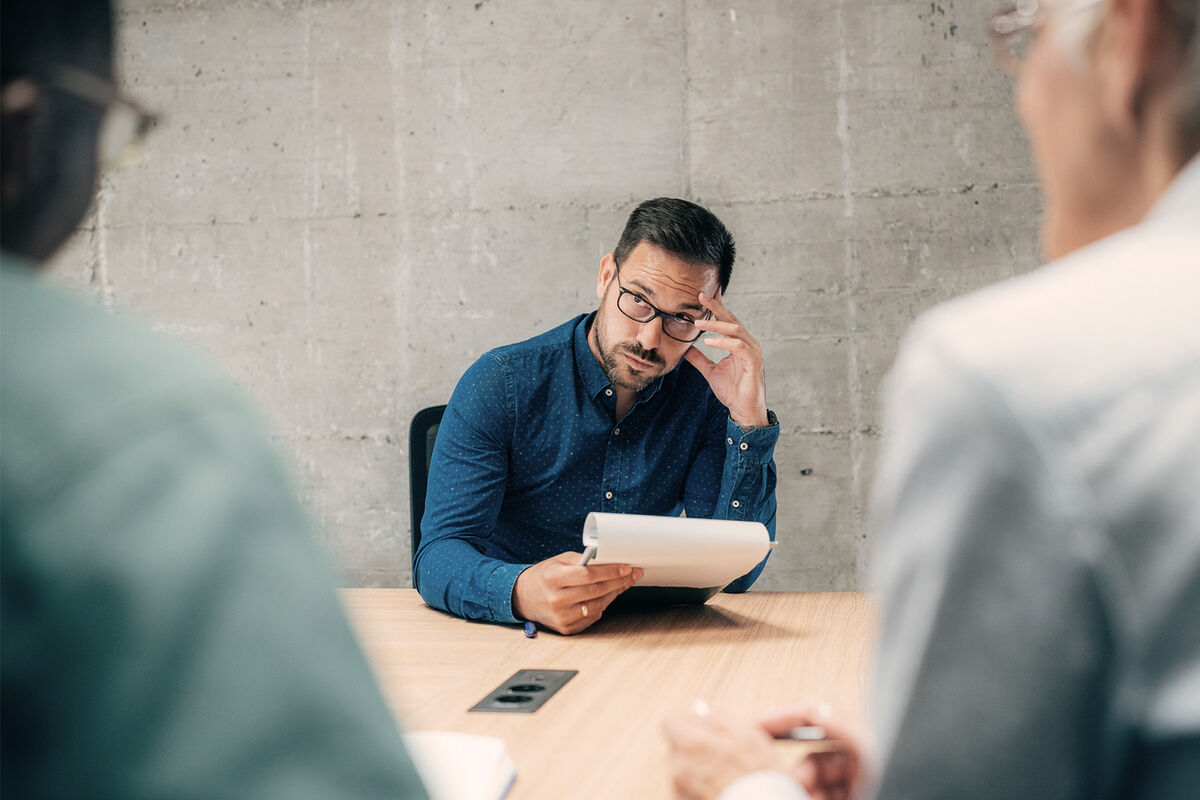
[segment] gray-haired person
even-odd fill
[[[947,304],[921,317],[908,336],[888,381],[885,446],[875,488],[876,574],[883,617],[872,703],[872,745],[863,751],[837,720],[818,720],[848,745],[790,766],[775,762],[767,736],[816,719],[810,708],[773,712],[755,724],[686,714],[667,720],[676,788],[682,797],[764,798],[876,796],[882,798],[1195,799],[1200,789],[1200,54],[1196,0],[1023,0],[990,21],[998,54],[1017,76],[1017,107],[1033,145],[1045,200],[1043,243],[1049,266]]]

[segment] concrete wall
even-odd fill
[[[625,0],[224,1],[128,0],[121,11],[119,61],[129,92],[165,115],[137,163],[106,177],[95,211],[54,267],[58,281],[88,287],[104,302],[134,310],[211,353],[263,406],[350,585],[410,585],[406,428],[415,410],[446,400],[462,369],[487,348],[530,336],[594,305],[594,274],[636,201],[663,194],[686,197],[711,207],[734,231],[740,254],[727,302],[765,344],[770,402],[784,426],[777,453],[780,482],[779,546],[757,587],[817,590],[862,587],[866,552],[864,512],[879,435],[878,386],[911,319],[930,304],[1035,266],[1038,197],[1028,153],[1011,108],[1011,82],[993,64],[984,33],[985,7],[973,2]]]

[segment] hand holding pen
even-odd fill
[[[856,737],[849,727],[833,718],[824,703],[797,706],[770,713],[754,723],[711,713],[705,701],[697,701],[690,713],[674,714],[665,721],[664,728],[671,751],[671,766],[677,795],[699,798],[715,798],[731,782],[744,775],[761,770],[782,770],[799,782],[814,800],[850,800],[861,787],[861,752]],[[819,750],[806,746],[798,760],[786,750],[772,746],[772,739],[820,742]]]
[[[643,571],[627,564],[588,564],[596,550],[592,548],[581,557],[579,553],[567,552],[530,566],[519,574],[513,592],[513,614],[519,619],[535,623],[564,634],[578,633],[595,623],[614,599],[642,577]]]
[[[588,545],[581,555],[578,566],[585,567],[595,556],[597,549],[595,545]],[[524,621],[524,633],[527,638],[536,638],[537,630],[536,624],[531,620]]]
[[[827,704],[816,702],[779,709],[763,715],[758,722],[762,729],[774,738],[823,743],[822,748],[809,750],[791,769],[792,776],[802,785],[813,800],[845,800],[856,797],[861,790],[863,782],[864,760],[860,738],[849,724],[836,718]]]

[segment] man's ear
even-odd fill
[[[616,266],[613,254],[610,252],[603,257],[597,279],[597,285],[596,290],[597,298],[603,300],[608,286],[616,272]]]
[[[1162,26],[1156,19],[1158,0],[1108,0],[1094,43],[1092,60],[1096,68],[1101,109],[1106,121],[1123,137],[1137,137],[1141,128],[1143,114],[1148,96],[1157,81],[1160,63],[1169,45]]]

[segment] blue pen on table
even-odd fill
[[[524,633],[527,638],[534,638],[537,634],[537,627],[533,621],[528,620],[524,622]]]

